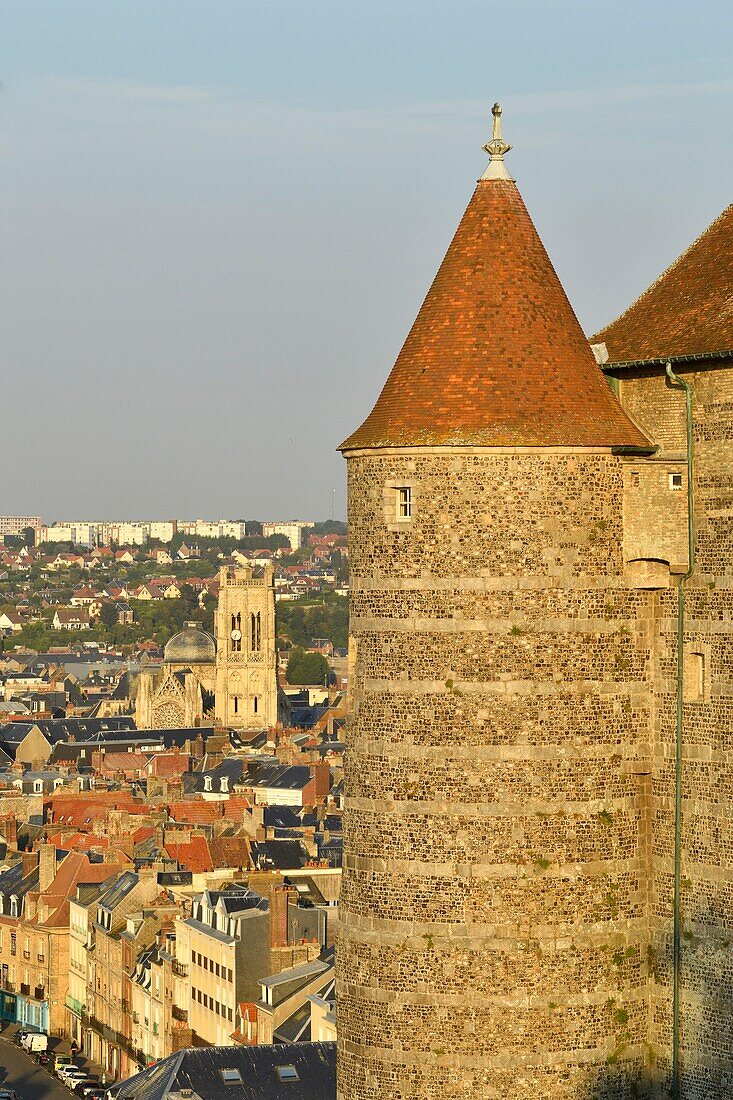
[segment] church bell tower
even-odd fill
[[[267,565],[262,576],[255,577],[251,568],[235,568],[223,567],[220,571],[220,590],[215,622],[217,648],[216,669],[215,716],[218,722],[230,728],[265,729],[275,725],[278,717],[275,627],[274,567]]]

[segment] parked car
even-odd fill
[[[100,1083],[98,1079],[88,1075],[85,1076],[73,1084],[73,1091],[81,1096],[85,1096],[87,1092],[100,1088]]]
[[[100,1087],[86,1094],[86,1100],[107,1100],[107,1094],[105,1089]]]
[[[84,1071],[80,1071],[76,1073],[72,1072],[65,1074],[62,1080],[66,1087],[73,1091],[77,1083],[83,1080],[86,1080],[86,1075]]]
[[[71,1077],[83,1078],[87,1078],[87,1071],[83,1070],[80,1066],[74,1064],[60,1067],[58,1074],[62,1080],[66,1080]]]
[[[79,1093],[79,1096],[86,1097],[89,1092],[97,1092],[101,1087],[98,1077],[87,1077],[86,1081],[79,1081],[79,1084],[74,1086],[74,1091]]]
[[[37,1053],[36,1060],[38,1064],[47,1068],[51,1068],[54,1056],[46,1050]]]
[[[16,1092],[12,1089],[4,1087],[0,1087],[0,1100],[18,1100],[18,1096]]]
[[[31,1033],[30,1029],[26,1028],[22,1028],[17,1031],[13,1037],[13,1041],[16,1045],[20,1045],[25,1037]]]
[[[63,1080],[67,1073],[71,1071],[80,1071],[80,1068],[73,1062],[69,1055],[69,1060],[60,1064],[58,1062],[58,1058],[55,1068],[56,1075]]]
[[[64,1066],[69,1066],[74,1064],[71,1055],[59,1053],[53,1056],[53,1070],[58,1076],[59,1072],[59,1069]]]

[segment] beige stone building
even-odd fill
[[[190,622],[166,644],[162,670],[144,669],[138,677],[135,714],[138,728],[186,728],[216,723],[232,728],[261,729],[273,727],[279,718],[279,698],[277,681],[274,582],[274,568],[268,564],[260,576],[255,576],[251,568],[222,568],[214,637],[202,630],[199,622]]]
[[[725,822],[731,791],[725,776],[731,736],[733,516],[731,209],[698,244],[700,252],[665,275],[669,303],[662,310],[656,283],[642,320],[622,319],[596,338],[621,401],[604,380],[504,162],[499,108],[495,108],[491,158],[373,412],[342,447],[349,464],[351,710],[345,771],[344,855],[338,976],[339,1096],[344,1100],[481,1098],[629,1098],[683,1084],[685,1098],[727,1097],[733,1089],[729,967],[731,858]],[[665,359],[671,356],[693,390],[692,440],[687,444],[685,393]],[[687,506],[695,486],[695,538],[688,544]]]
[[[220,891],[208,890],[194,897],[190,917],[178,917],[175,924],[176,952],[179,967],[188,974],[188,1002],[179,1004],[197,1041],[215,1045],[233,1045],[232,1036],[237,1026],[237,1005],[243,1001],[253,1002],[256,998],[259,978],[269,971],[270,928],[267,901],[239,884],[229,884]]]
[[[266,565],[261,576],[255,576],[251,568],[222,568],[220,572],[220,587],[215,623],[217,641],[216,662],[216,695],[215,712],[217,721],[230,728],[270,728],[278,722],[278,690],[276,670],[274,566]]]
[[[145,667],[138,678],[135,714],[136,723],[139,729],[183,728],[212,724],[214,715],[214,694],[216,674],[216,643],[213,637],[201,629],[201,622],[191,621],[184,624],[183,630],[174,635],[165,646],[163,664],[160,670]]]

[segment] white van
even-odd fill
[[[30,1053],[36,1053],[46,1051],[48,1047],[48,1036],[44,1033],[35,1033],[31,1032],[24,1036],[21,1041],[22,1047]]]

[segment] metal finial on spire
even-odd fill
[[[501,121],[502,107],[498,102],[492,106],[493,124],[492,139],[483,146],[484,151],[490,154],[491,160],[481,179],[512,179],[504,164],[504,155],[513,147],[502,140]]]

